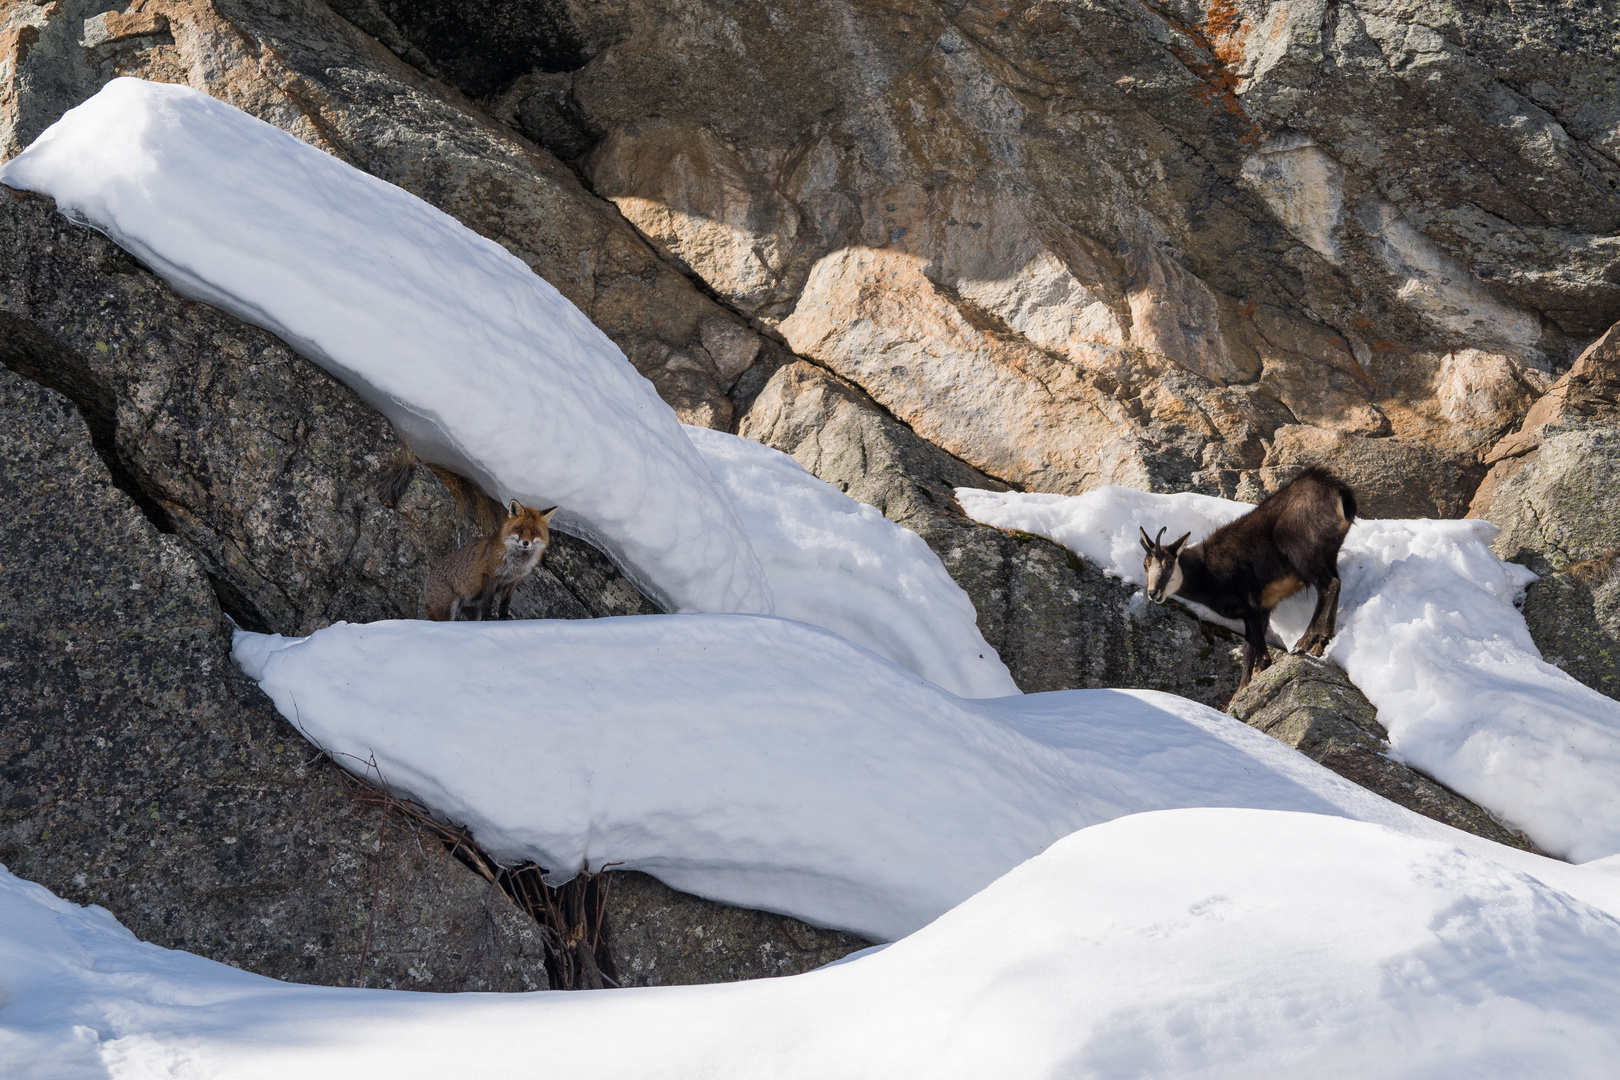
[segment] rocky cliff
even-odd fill
[[[1258,498],[1308,463],[1328,461],[1358,488],[1365,517],[1484,514],[1504,526],[1500,550],[1546,574],[1525,607],[1546,655],[1611,696],[1617,683],[1614,343],[1587,344],[1620,316],[1620,114],[1616,6],[1090,1],[728,4],[722,0],[482,0],[452,6],[405,0],[139,0],[109,12],[105,0],[0,1],[0,159],[118,74],[191,84],[421,197],[514,252],[599,324],[687,422],[730,429],[788,452],[814,473],[921,534],[976,603],[982,631],[1026,690],[1145,685],[1224,705],[1237,681],[1230,636],[1177,610],[1133,606],[1130,590],[1052,543],[968,522],[950,494],[956,485],[1076,492],[1104,483]],[[415,466],[385,421],[275,338],[178,296],[105,240],[68,224],[44,200],[0,192],[0,362],[5,363],[0,692],[0,861],[72,899],[105,904],[143,937],[295,980],[445,989],[544,986],[557,943],[501,891],[451,856],[434,830],[361,800],[330,765],[310,755],[228,663],[223,615],[250,629],[300,634],[332,621],[411,617],[431,559],[477,532],[482,496],[457,479]],[[601,968],[630,983],[694,981],[801,971],[863,944],[773,916],[720,909],[636,875],[610,875]],[[1376,723],[1327,675],[1275,697],[1277,674],[1239,712],[1354,779],[1493,837],[1490,815],[1381,762]],[[594,617],[654,610],[599,553],[563,537],[515,605],[521,616]]]

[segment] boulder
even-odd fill
[[[101,904],[143,939],[293,982],[432,990],[545,989],[544,944],[535,924],[426,837],[355,798],[336,768],[299,738],[229,660],[229,629],[201,561],[180,537],[162,534],[113,481],[78,410],[64,397],[0,368],[0,696],[0,863],[74,902]]]
[[[568,168],[548,153],[502,127],[458,92],[424,73],[440,70],[427,55],[390,36],[377,4],[353,3],[344,7],[425,69],[414,68],[319,0],[289,0],[273,4],[226,0],[136,0],[127,14],[106,13],[106,0],[67,0],[49,5],[15,5],[0,24],[0,161],[15,154],[65,111],[118,75],[190,84],[408,191],[507,248],[558,288],[615,341],[688,423],[729,427],[733,408],[728,392],[738,380],[705,346],[706,327],[762,342],[746,323],[705,295],[645,243],[610,204],[590,194]],[[538,31],[531,27],[481,56],[523,55]],[[455,18],[408,23],[436,34]],[[448,68],[485,87],[467,65],[451,63]]]
[[[1525,564],[1544,578],[1528,588],[1523,610],[1529,630],[1546,658],[1588,685],[1612,697],[1620,697],[1620,590],[1614,568],[1620,545],[1620,387],[1620,328],[1618,324],[1593,343],[1550,391],[1533,405],[1520,428],[1502,439],[1487,457],[1491,469],[1475,496],[1469,515],[1486,518],[1502,528],[1493,546],[1503,558]]]
[[[955,502],[953,488],[964,485],[1002,490],[1006,487],[946,454],[888,414],[857,387],[807,362],[799,361],[776,370],[740,422],[739,433],[793,455],[807,470],[921,535],[976,606],[981,631],[1006,664],[1019,686],[1028,692],[1086,687],[1143,687],[1168,691],[1220,707],[1231,697],[1238,675],[1233,635],[1174,606],[1147,605],[1134,587],[1108,577],[1064,548],[1042,538],[992,528],[969,520]]]
[[[45,199],[0,190],[0,360],[35,383],[6,371],[21,462],[27,445],[53,446],[67,436],[27,433],[44,419],[79,432],[71,458],[50,473],[20,475],[0,496],[19,517],[0,534],[8,631],[0,685],[9,702],[0,731],[5,767],[0,862],[72,899],[106,905],[143,938],[297,981],[436,989],[524,990],[548,985],[541,929],[488,882],[446,855],[438,831],[388,807],[377,788],[339,776],[233,667],[223,613],[250,629],[301,635],[333,621],[416,617],[426,570],[439,555],[488,530],[503,510],[461,478],[418,465],[387,424],[347,389],[272,337],[208,307],[183,300],[100,235],[70,224]],[[625,970],[644,980],[689,981],[801,971],[866,943],[666,890],[648,880],[616,890]],[[514,598],[514,617],[585,618],[657,611],[597,550],[556,532],[551,549]],[[66,628],[60,606],[33,613],[34,598],[56,593],[69,564],[86,566],[86,609]],[[74,484],[90,484],[99,502],[33,518],[26,511]],[[115,513],[122,529],[90,553],[81,521]],[[108,639],[92,647],[78,639],[89,628]],[[62,565],[39,558],[59,548]]]
[[[1570,344],[1620,317],[1614,236],[1620,218],[1609,10],[1484,12],[1426,1],[1404,6],[1192,2],[1168,6],[1098,2],[934,4],[799,0],[750,7],[721,2],[551,0],[514,19],[511,4],[459,5],[451,34],[426,4],[350,2],[343,7],[402,55],[427,54],[444,77],[579,169],[663,255],[799,353],[855,383],[919,434],[988,474],[1029,489],[1075,492],[1105,482],[1256,498],[1291,475],[1302,447],[1347,452],[1366,466],[1369,512],[1460,512],[1489,448],[1568,362]]]
[[[1534,403],[1519,428],[1501,439],[1485,458],[1490,470],[1473,501],[1469,516],[1485,517],[1503,528],[1495,547],[1504,557],[1522,562],[1540,572],[1599,557],[1620,546],[1620,516],[1613,512],[1620,503],[1620,376],[1620,327],[1619,323],[1593,342],[1551,389]]]
[[[1583,683],[1612,698],[1620,699],[1620,549],[1599,558],[1574,564],[1563,570],[1550,571],[1528,589],[1522,611],[1532,636],[1547,662],[1552,663]]]
[[[182,299],[110,242],[56,214],[49,199],[0,191],[0,362],[66,395],[80,407],[110,473],[160,531],[178,536],[198,555],[224,610],[243,628],[303,635],[331,622],[416,617],[427,570],[435,559],[489,527],[476,513],[481,496],[452,476],[453,493],[433,470],[417,467],[386,421],[346,388],[272,336],[217,310]],[[513,605],[515,613],[559,617],[642,613],[657,610],[597,552],[578,540],[561,536]]]
[[[1433,819],[1493,841],[1526,850],[1536,850],[1525,837],[1497,820],[1487,811],[1391,756],[1386,729],[1377,721],[1377,710],[1336,664],[1307,656],[1287,655],[1256,676],[1232,702],[1229,711],[1240,720],[1294,748],[1338,774],[1390,800]]]
[[[606,945],[620,987],[654,986],[725,982],[798,974],[837,960],[872,943],[854,935],[812,927],[787,916],[719,905],[673,889],[644,873],[612,871],[603,914]]]

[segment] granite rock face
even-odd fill
[[[1592,688],[1612,698],[1620,699],[1620,549],[1597,559],[1582,561],[1562,570],[1548,572],[1527,590],[1523,611],[1526,623],[1544,658]]]
[[[957,486],[1005,488],[924,440],[890,416],[859,389],[802,360],[776,371],[741,420],[740,433],[789,453],[812,473],[921,535],[974,602],[981,632],[1007,665],[1018,685],[1027,692],[1085,687],[1144,687],[1176,693],[1219,707],[1231,697],[1239,674],[1232,635],[1179,609],[1148,604],[1129,587],[1046,539],[991,528],[968,519],[953,499]]]
[[[1536,851],[1526,838],[1499,822],[1485,810],[1423,774],[1390,757],[1387,732],[1377,719],[1377,710],[1334,663],[1306,656],[1288,655],[1256,675],[1229,707],[1232,715],[1301,752],[1336,773],[1388,799],[1435,820],[1502,844]]]
[[[1469,516],[1485,517],[1503,528],[1495,547],[1504,558],[1520,561],[1540,572],[1599,557],[1620,546],[1620,436],[1620,325],[1614,326],[1587,348],[1562,378],[1532,406],[1519,429],[1504,437],[1489,453],[1490,471],[1475,497]]]
[[[67,0],[41,5],[11,0],[0,5],[0,160],[16,154],[61,114],[119,74],[192,85],[418,196],[511,251],[560,290],[615,341],[688,423],[729,427],[739,359],[766,351],[760,336],[657,255],[611,205],[589,193],[565,164],[502,127],[458,92],[424,73],[439,70],[422,51],[400,47],[422,70],[403,61],[371,36],[378,31],[390,42],[381,4],[342,5],[373,33],[363,31],[318,0],[137,0],[126,13],[106,14],[107,0]],[[502,46],[518,53],[547,25],[538,9],[522,16],[532,24]],[[462,21],[445,13],[406,24],[432,38],[445,26]],[[476,88],[486,85],[466,64],[449,64]],[[706,342],[730,341],[726,355],[714,356]],[[478,65],[504,52],[480,48]],[[508,4],[499,8],[516,19],[520,7]]]
[[[34,445],[71,447],[0,490],[7,523],[0,539],[4,639],[0,862],[66,897],[107,906],[142,938],[296,981],[425,989],[544,990],[547,978],[542,930],[501,892],[446,855],[438,837],[374,802],[375,791],[342,779],[233,667],[222,611],[248,628],[301,635],[333,621],[414,617],[431,561],[490,528],[503,509],[459,478],[416,464],[379,414],[274,338],[219,311],[180,299],[103,237],[68,223],[46,199],[0,190],[0,360],[34,382],[2,369],[17,443],[5,451],[21,470]],[[787,974],[831,961],[866,942],[673,892],[640,875],[615,874],[615,957],[636,985]],[[656,612],[603,554],[557,532],[541,564],[514,596],[514,617],[581,618]],[[69,623],[59,602],[33,607],[71,577],[70,563],[85,565],[89,598]],[[72,550],[98,512],[120,523],[93,553]],[[62,505],[57,493],[89,485],[86,506]],[[88,627],[108,640],[80,642]]]
[[[395,49],[433,52],[438,69],[504,119],[576,166],[658,250],[796,351],[852,381],[924,437],[989,474],[1026,487],[1071,492],[1106,482],[1257,497],[1345,438],[1366,467],[1364,509],[1373,517],[1424,509],[1459,515],[1483,470],[1480,457],[1570,360],[1569,346],[1619,318],[1620,100],[1613,77],[1613,7],[1466,10],[1443,4],[1138,3],[1107,0],[873,4],[854,0],[775,3],[553,0],[514,35],[507,4],[466,5],[453,40],[425,29],[420,3],[379,3],[395,20],[365,22]],[[520,40],[537,58],[503,84],[458,73],[485,53],[513,58]]]
[[[397,493],[406,451],[387,422],[342,385],[268,334],[209,307],[184,300],[104,238],[67,222],[47,199],[0,191],[0,362],[69,396],[82,410],[115,478],[160,528],[182,539],[198,554],[225,610],[245,629],[303,635],[330,622],[416,617],[426,572],[435,559],[481,532],[471,496],[458,501],[430,469],[414,467]],[[655,610],[601,555],[581,542],[561,536],[515,602],[515,612],[563,617],[649,612]]]
[[[621,987],[677,985],[724,982],[799,974],[836,960],[873,943],[843,932],[817,929],[786,916],[720,905],[670,888],[651,876],[638,872],[613,872],[604,912],[607,946]]]
[[[178,537],[161,534],[114,483],[91,441],[89,428],[69,400],[0,368],[0,737],[0,863],[75,902],[102,904],[141,938],[291,981],[429,990],[521,990],[545,988],[542,940],[533,922],[449,857],[441,846],[354,800],[334,767],[312,751],[236,670],[229,657],[229,631],[200,562]]]
[[[1484,517],[1502,527],[1494,548],[1505,559],[1522,563],[1544,577],[1528,588],[1523,610],[1528,627],[1546,659],[1607,696],[1620,697],[1620,582],[1614,570],[1620,546],[1620,326],[1615,326],[1591,345],[1550,391],[1533,405],[1520,429],[1503,438],[1488,456],[1492,469],[1476,494],[1469,516]]]

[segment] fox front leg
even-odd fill
[[[493,618],[496,604],[496,597],[497,589],[493,574],[486,582],[472,607],[474,613],[471,617],[475,620],[481,621]]]

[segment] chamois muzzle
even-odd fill
[[[1162,538],[1168,527],[1161,527],[1156,537],[1150,539],[1143,528],[1139,527],[1141,535],[1140,542],[1146,554],[1144,561],[1145,582],[1147,595],[1155,604],[1163,605],[1166,601],[1175,565],[1176,551],[1163,547]]]

